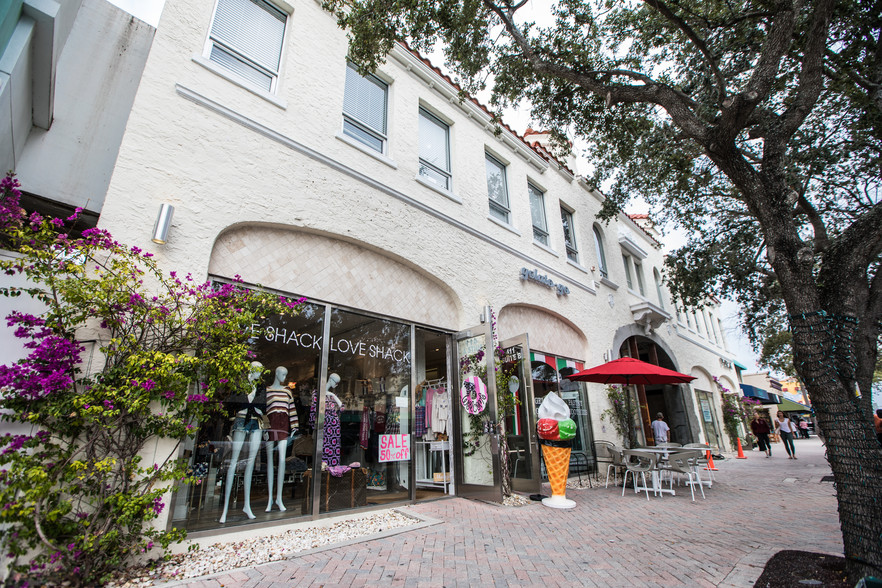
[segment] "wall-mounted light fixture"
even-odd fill
[[[171,225],[174,208],[172,205],[165,203],[161,204],[152,235],[152,241],[159,244],[165,244],[169,229]]]

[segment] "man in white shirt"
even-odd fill
[[[669,435],[670,429],[663,419],[663,413],[659,412],[656,419],[652,423],[652,430],[656,445],[669,442]]]

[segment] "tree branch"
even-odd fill
[[[781,131],[783,136],[789,138],[800,127],[815,105],[823,89],[823,72],[824,58],[829,32],[829,25],[836,0],[819,0],[813,12],[810,25],[806,33],[806,45],[803,54],[802,68],[799,78],[798,90],[795,99],[782,117]]]
[[[714,76],[719,96],[717,100],[721,103],[726,99],[726,82],[704,40],[700,38],[696,32],[681,18],[672,12],[667,5],[660,0],[644,0],[644,2],[656,10],[683,32],[686,36],[695,46],[704,57]]]
[[[529,66],[535,73],[552,76],[571,82],[588,91],[604,98],[608,107],[620,103],[652,103],[664,108],[676,124],[692,138],[702,143],[706,140],[707,132],[704,124],[692,111],[689,104],[691,100],[684,99],[679,93],[669,86],[653,82],[643,86],[623,86],[604,83],[599,81],[590,73],[586,74],[565,66],[550,62],[537,55],[529,41],[514,22],[512,13],[489,0],[482,0],[484,6],[500,18],[506,30],[522,53]],[[624,75],[633,77],[641,75],[627,70],[612,70]],[[647,77],[644,81],[652,79]]]

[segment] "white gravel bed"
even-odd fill
[[[525,506],[531,504],[531,501],[527,498],[523,496],[516,494],[512,494],[512,495],[504,497],[503,502],[503,506],[516,507]]]
[[[106,585],[117,588],[151,587],[157,582],[165,582],[196,577],[283,559],[295,553],[383,532],[391,529],[413,525],[421,521],[396,511],[389,511],[360,518],[339,521],[331,525],[311,527],[285,531],[277,535],[259,537],[227,543],[216,543],[185,554],[179,554],[151,569],[144,567],[130,569],[126,575]]]

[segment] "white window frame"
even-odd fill
[[[490,177],[489,170],[486,171],[487,188],[488,190],[489,213],[491,217],[499,221],[510,225],[511,214],[510,203],[507,186],[507,175],[506,170],[507,166],[498,159],[485,150],[485,171],[488,166],[497,166],[501,173],[502,185],[502,195],[506,201],[503,204],[490,197]]]
[[[422,155],[423,141],[424,137],[419,137],[419,146],[420,152],[419,165],[420,165],[418,173],[422,181],[427,182],[446,192],[452,191],[451,148],[450,150],[450,125],[423,107],[419,107],[419,116],[420,120],[425,119],[429,122],[441,128],[445,131],[445,147],[446,169],[439,168],[438,166],[424,159]],[[433,175],[423,173],[424,167],[433,172],[445,180],[446,185],[440,185],[437,180]]]
[[[249,0],[255,5],[265,10],[267,14],[278,19],[282,22],[282,33],[279,41],[278,56],[274,67],[267,63],[263,62],[246,48],[239,46],[231,39],[225,39],[221,33],[216,30],[219,9],[224,5],[227,9],[233,10],[232,0],[217,0],[211,19],[211,24],[203,55],[204,58],[249,85],[271,94],[275,93],[280,73],[283,52],[288,29],[288,12],[273,3],[266,0]],[[245,68],[268,78],[268,87],[264,87],[256,80],[250,78],[241,71],[231,67],[224,62],[214,57],[216,51],[242,64]]]
[[[603,236],[596,224],[592,226],[595,243],[596,254],[598,259],[598,268],[602,278],[608,278],[608,270],[603,241]]]
[[[633,260],[634,270],[638,286],[638,290],[640,295],[645,297],[645,288],[643,276],[643,272],[642,263],[638,262],[637,260]]]
[[[531,220],[533,231],[533,240],[545,246],[549,246],[549,235],[545,205],[544,192],[537,187],[531,182],[528,181],[528,195],[530,200]],[[534,197],[538,204],[538,211],[541,215],[541,225],[537,225],[537,221],[534,206]]]
[[[565,250],[568,259],[575,263],[579,263],[579,254],[575,231],[574,211],[562,205],[561,206],[561,216],[564,239]]]
[[[631,269],[631,256],[628,254],[623,252],[622,255],[623,263],[625,272],[626,282],[628,289],[633,291],[633,281]]]
[[[383,91],[382,116],[383,129],[378,129],[360,119],[353,113],[346,111],[347,84],[344,84],[344,97],[343,124],[342,132],[344,136],[355,141],[373,151],[386,155],[388,147],[389,88],[390,84],[374,74],[370,74],[362,77],[351,62],[347,62],[346,79],[349,79],[350,71],[367,82],[375,85]],[[365,138],[359,131],[378,142],[379,147]],[[372,103],[372,107],[380,107]]]
[[[653,267],[653,275],[655,283],[657,294],[659,306],[660,308],[664,309],[665,307],[663,296],[662,283],[660,275],[657,269]]]

